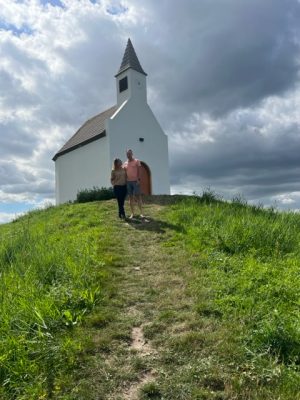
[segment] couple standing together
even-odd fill
[[[127,156],[127,160],[123,165],[121,160],[117,158],[114,161],[112,170],[111,175],[111,184],[113,185],[114,193],[118,203],[119,213],[119,218],[125,219],[125,215],[124,204],[127,193],[128,194],[131,213],[130,218],[133,218],[134,214],[134,209],[135,199],[137,199],[138,206],[140,211],[140,215],[143,219],[142,206],[141,194],[140,185],[140,169],[141,165],[139,160],[133,157],[133,153],[131,149],[126,152]]]

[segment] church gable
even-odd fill
[[[105,121],[113,115],[117,109],[117,106],[114,106],[99,114],[85,122],[78,130],[64,145],[55,155],[53,158],[54,162],[60,156],[73,150],[81,146],[106,136],[105,127]]]
[[[57,204],[76,199],[76,195],[79,190],[95,187],[106,187],[110,186],[111,165],[115,157],[124,157],[126,148],[132,148],[135,154],[140,160],[145,169],[145,173],[142,177],[141,184],[145,193],[160,194],[170,193],[168,158],[168,143],[167,139],[147,102],[147,90],[146,73],[143,69],[138,59],[130,39],[128,39],[126,49],[118,72],[115,76],[116,80],[117,104],[85,122],[54,156],[55,166],[56,192]]]

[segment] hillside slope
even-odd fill
[[[300,329],[299,314],[300,282],[299,278],[300,216],[295,214],[282,214],[236,202],[228,204],[205,195],[201,198],[153,197],[145,207],[146,220],[123,222],[116,219],[116,206],[114,201],[67,205],[32,212],[12,223],[0,227],[1,314],[0,371],[0,398],[7,399],[168,399],[299,399]]]

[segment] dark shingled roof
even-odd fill
[[[117,76],[126,70],[130,68],[134,69],[134,70],[143,74],[147,77],[147,75],[141,66],[141,65],[138,59],[133,46],[130,39],[128,39],[127,45],[125,51],[121,65],[119,70],[117,74],[115,75]]]
[[[78,130],[53,157],[53,162],[60,156],[77,148],[96,140],[106,136],[105,127],[105,120],[111,117],[117,110],[117,106],[114,106],[99,114],[85,122]]]

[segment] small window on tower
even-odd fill
[[[125,77],[119,81],[119,91],[120,93],[128,89],[128,82],[127,77]]]

